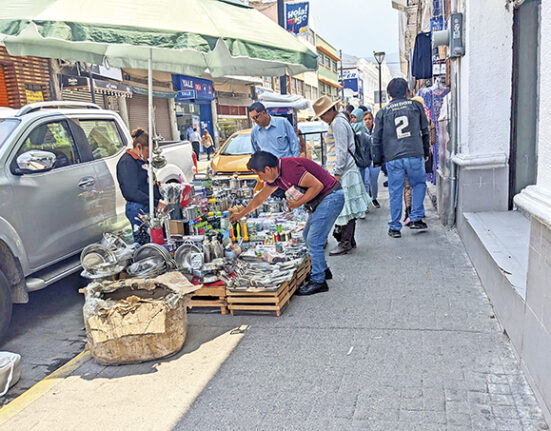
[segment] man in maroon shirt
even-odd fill
[[[309,282],[297,289],[297,295],[309,295],[329,290],[325,280],[333,278],[325,259],[324,246],[330,231],[336,219],[344,206],[344,195],[339,182],[318,164],[306,158],[296,157],[283,158],[279,159],[269,152],[259,151],[252,155],[247,167],[258,175],[260,179],[264,182],[264,186],[244,209],[238,213],[232,214],[231,219],[233,223],[256,209],[271,195],[279,188],[287,192],[290,197],[287,201],[289,208],[293,209],[304,205],[306,210],[310,213],[303,233],[305,242],[311,258],[312,268]]]

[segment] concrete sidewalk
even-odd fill
[[[428,211],[429,232],[419,234],[405,229],[401,240],[387,237],[388,200],[381,196],[382,209],[372,209],[365,221],[358,221],[358,249],[348,256],[328,258],[334,275],[329,292],[307,297],[294,297],[280,319],[272,316],[232,316],[190,314],[188,337],[183,353],[164,361],[121,367],[100,367],[92,360],[84,361],[73,373],[30,401],[13,407],[9,416],[0,414],[0,430],[26,429],[239,430],[482,430],[548,430],[540,410],[476,276],[457,236],[440,226],[433,211]]]

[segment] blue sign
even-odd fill
[[[193,99],[198,100],[205,100],[210,101],[214,99],[214,89],[212,81],[204,79],[181,75],[173,75],[173,85],[177,93],[176,100],[189,100]]]
[[[193,90],[181,90],[177,92],[176,99],[183,100],[195,99],[195,91]]]
[[[444,19],[441,15],[440,17],[434,17],[430,19],[431,29],[432,32],[437,31],[443,30],[444,28]]]
[[[303,2],[299,3],[288,3],[285,5],[286,9],[286,27],[287,31],[297,34],[301,33],[305,33],[308,31],[309,9],[309,2]]]

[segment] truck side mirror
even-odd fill
[[[12,171],[15,175],[32,174],[32,173],[45,172],[51,170],[55,165],[56,159],[56,155],[48,151],[32,150],[24,153],[18,156],[16,162],[15,166],[13,166]]]

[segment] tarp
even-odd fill
[[[298,110],[310,109],[311,105],[310,101],[298,95],[284,95],[273,93],[263,93],[259,95],[259,100],[264,104],[266,108],[277,108],[281,107],[292,108]]]
[[[317,68],[317,55],[296,38],[255,9],[218,0],[96,0],[92,2],[81,0],[0,0],[0,36],[11,55],[28,55],[57,58],[101,64],[106,61],[110,66],[147,69],[151,47],[153,69],[183,74],[199,76],[207,72],[213,76],[236,75],[255,75],[262,76],[279,75],[287,72],[292,75]]]

